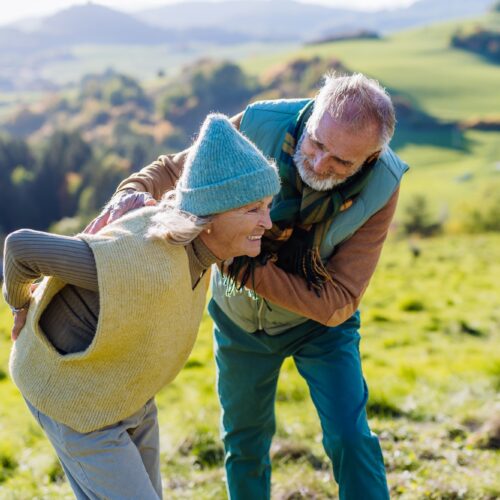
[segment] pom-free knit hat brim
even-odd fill
[[[262,171],[258,171],[232,178],[216,184],[192,189],[178,187],[178,193],[182,200],[179,207],[184,211],[200,216],[216,214],[237,208],[260,200],[266,197],[275,195],[280,190],[280,183],[276,174],[272,169]],[[209,207],[209,212],[205,211],[200,207]]]
[[[280,182],[276,167],[268,161],[253,143],[236,130],[227,117],[221,114],[212,114],[207,116],[202,126],[198,137],[188,154],[183,171],[176,188],[176,207],[181,210],[199,216],[215,214],[234,209],[276,194],[280,188]]]

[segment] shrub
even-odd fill
[[[194,456],[194,464],[200,468],[215,467],[221,466],[223,464],[224,456],[224,451],[222,445],[219,440],[214,437],[210,432],[204,431],[197,431],[192,438],[189,438],[184,441],[179,450],[182,455],[190,455]]]
[[[404,411],[403,411],[390,401],[386,395],[382,394],[376,394],[372,393],[367,404],[366,408],[369,418],[372,418],[376,416],[382,418],[397,418],[401,417],[405,415]]]
[[[13,451],[9,448],[2,448],[0,451],[0,483],[5,481],[13,475],[18,466],[18,464],[14,456]]]
[[[407,204],[404,209],[402,220],[402,229],[405,234],[417,234],[423,236],[431,236],[440,232],[442,228],[442,223],[434,220],[430,212],[427,198],[424,195],[418,194],[413,196]]]
[[[494,231],[500,231],[500,183],[496,182],[483,189],[474,199],[462,204],[459,214],[456,226],[464,232],[471,233],[476,233]]]
[[[403,311],[412,312],[417,312],[425,310],[425,305],[422,300],[416,297],[410,296],[402,298],[399,302],[399,309]]]

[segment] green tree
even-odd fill
[[[93,74],[87,75],[82,79],[81,84],[80,99],[83,100],[90,98],[105,102],[112,106],[120,106],[126,104],[134,104],[142,108],[151,109],[152,103],[138,82],[133,78],[109,70],[100,75]]]
[[[33,182],[35,165],[35,160],[29,147],[23,140],[6,138],[0,138],[0,232],[9,232],[31,222],[35,213],[30,193],[30,188]]]
[[[83,189],[80,196],[79,201],[78,213],[83,217],[89,219],[93,217],[111,197],[118,184],[131,173],[131,162],[126,158],[121,157],[111,151],[107,151],[94,162],[88,164],[83,175]]]
[[[178,127],[182,128],[188,136],[195,132],[206,115],[212,111],[218,111],[231,115],[241,110],[247,104],[248,100],[261,89],[256,82],[246,75],[237,64],[227,62],[214,62],[207,60],[198,63],[186,69],[180,79],[179,83],[167,90],[160,105],[163,117]]]
[[[92,158],[92,151],[89,145],[76,133],[56,132],[49,140],[44,150],[39,168],[34,183],[36,187],[33,196],[40,210],[38,226],[44,228],[66,216],[72,216],[76,212],[81,186],[78,181],[85,166]]]

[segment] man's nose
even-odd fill
[[[314,157],[312,163],[312,167],[315,173],[322,175],[329,173],[329,166],[328,155],[324,152],[317,152]]]

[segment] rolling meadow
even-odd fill
[[[500,288],[500,68],[477,55],[449,47],[449,39],[458,22],[400,32],[379,40],[353,40],[305,46],[301,48],[246,57],[239,62],[248,75],[267,75],[278,65],[302,58],[339,59],[348,69],[366,73],[440,123],[455,123],[453,128],[400,127],[392,145],[411,168],[403,181],[398,212],[378,267],[362,303],[362,353],[365,376],[370,389],[368,412],[372,429],[380,436],[392,497],[405,500],[428,499],[459,499],[492,500],[500,497]],[[219,412],[216,393],[210,318],[205,315],[196,347],[180,376],[157,396],[160,419],[164,497],[170,499],[226,499],[223,466],[224,453],[219,438]],[[0,500],[73,498],[53,451],[8,377],[11,317],[7,305],[0,303]],[[282,367],[277,398],[277,430],[272,449],[273,471],[273,498],[279,500],[338,498],[330,465],[321,446],[321,429],[304,382],[290,359]],[[500,13],[472,21],[500,25]],[[496,122],[499,126],[490,130],[472,124],[485,119]]]

